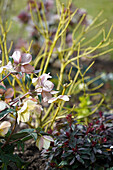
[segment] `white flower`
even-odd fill
[[[9,108],[8,103],[7,105],[4,101],[0,101],[0,111],[2,111],[7,108]]]
[[[52,94],[55,94],[59,92],[51,90],[53,89],[54,85],[51,81],[47,80],[48,78],[52,78],[50,75],[50,73],[46,74],[45,73],[43,74],[37,78],[33,78],[32,81],[32,82],[35,86],[35,90],[39,96],[41,93],[44,102],[47,102],[51,97],[52,99]]]
[[[71,96],[65,95],[59,95],[58,97],[54,97],[49,100],[48,99],[48,103],[52,103],[58,101],[56,100],[60,100],[69,101],[69,97]]]
[[[21,109],[17,112],[18,114],[18,120],[17,118],[18,124],[21,120],[21,122],[25,122],[29,121],[30,113],[32,113],[34,108],[35,108],[36,104],[37,103],[31,100],[26,100],[28,101],[25,101]]]
[[[15,71],[11,62],[9,61],[7,65],[0,67],[0,72],[1,74],[4,70],[8,70],[10,72],[15,72]]]
[[[41,105],[37,104],[37,102],[32,101],[34,100],[29,99],[27,100],[26,100],[21,108],[17,113],[18,113],[18,119],[17,120],[19,125],[20,120],[22,122],[28,122],[31,114],[35,114],[37,117],[40,116],[41,112],[43,109]]]
[[[6,135],[8,131],[11,126],[11,123],[7,121],[5,121],[1,123],[0,126],[0,136],[5,136],[5,133]]]
[[[45,135],[40,137],[39,137],[36,142],[36,145],[39,149],[40,150],[43,148],[48,149],[50,146],[51,140],[53,142],[54,141],[52,137]]]

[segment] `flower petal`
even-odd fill
[[[43,147],[44,140],[43,137],[39,137],[37,140],[36,145],[39,149],[40,151]]]
[[[69,99],[68,95],[60,95],[56,98],[59,99],[66,101],[69,101]]]
[[[49,98],[48,103],[52,103],[56,101],[57,99],[57,97],[54,97],[50,99]]]
[[[5,133],[6,135],[8,131],[11,126],[11,123],[7,121],[5,121],[1,123],[0,126],[0,134],[1,136],[5,136]]]
[[[48,80],[44,82],[43,86],[43,90],[47,92],[53,91],[52,90],[54,86],[54,84],[50,81]]]
[[[46,102],[50,99],[51,99],[52,95],[50,93],[46,92],[42,92],[43,101]]]
[[[12,57],[14,61],[14,63],[19,64],[21,61],[21,52],[19,51],[15,51],[12,56]]]
[[[50,73],[47,74],[45,73],[43,74],[39,77],[41,80],[42,85],[45,81],[47,81],[48,78],[52,78],[52,76],[50,76]]]
[[[31,54],[27,53],[28,54],[23,53],[25,54],[22,54],[21,64],[24,65],[30,63],[32,61],[32,57]]]
[[[44,140],[43,148],[48,149],[50,146],[51,141],[54,141],[52,137],[48,136],[43,136]]]
[[[29,74],[33,72],[35,68],[31,65],[30,64],[26,64],[26,65],[21,66],[21,71],[24,73],[28,73]]]
[[[7,89],[7,91],[5,93],[5,98],[7,99],[12,98],[14,94],[14,90],[11,88]]]
[[[0,111],[2,111],[8,107],[8,106],[4,101],[0,101]]]

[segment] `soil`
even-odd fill
[[[32,140],[28,141],[25,145],[24,153],[22,152],[21,152],[18,154],[21,159],[26,162],[29,162],[27,167],[26,170],[45,170],[45,160],[41,157],[41,153],[37,147],[35,145],[34,141],[30,141]]]

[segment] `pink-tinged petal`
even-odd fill
[[[14,90],[11,88],[9,88],[5,93],[5,98],[7,99],[12,98],[14,94]]]
[[[39,73],[41,70],[42,69],[38,70],[34,70],[33,72],[35,73]]]
[[[24,73],[28,73],[29,74],[33,72],[34,68],[34,67],[29,64],[28,64],[21,66],[21,71]]]
[[[0,94],[3,94],[6,90],[1,88],[0,89]],[[0,83],[0,86],[3,86],[3,88],[6,88],[4,84],[2,83]]]
[[[57,99],[57,97],[54,97],[50,99],[49,98],[48,103],[52,103],[56,101]]]
[[[44,82],[43,86],[43,90],[47,92],[53,91],[52,90],[54,86],[54,84],[50,81],[48,80]]]
[[[59,99],[66,101],[69,101],[69,97],[66,95],[60,95],[56,98]]]
[[[56,94],[60,92],[58,91],[52,91],[49,93],[54,94]]]
[[[42,88],[37,88],[35,91],[39,94],[43,93],[42,92]]]
[[[36,145],[39,149],[40,151],[43,147],[44,140],[43,137],[39,137],[36,142]]]
[[[28,64],[32,61],[32,57],[31,54],[27,54],[29,53],[25,54],[22,54],[21,64],[23,65]]]
[[[54,141],[52,137],[48,136],[43,136],[44,140],[43,148],[48,149],[50,146],[51,141]]]
[[[44,135],[43,138],[49,141],[54,142],[53,138],[50,136]]]
[[[35,87],[36,89],[41,88],[42,88],[41,80],[42,79],[38,78],[36,83],[37,83]]]
[[[34,114],[38,115],[39,114],[41,113],[43,109],[41,105],[36,105],[34,109]]]
[[[46,102],[53,97],[52,96],[50,93],[46,92],[42,92],[43,101]]]
[[[48,103],[52,103],[58,100],[70,101],[69,100],[69,96],[67,95],[59,95],[58,97],[54,97],[49,100]]]
[[[21,72],[21,66],[17,66],[15,70],[18,72]]]
[[[33,84],[37,82],[38,78],[33,78],[32,81]]]
[[[15,51],[12,56],[12,57],[14,61],[14,63],[19,64],[21,61],[21,52],[19,51]]]
[[[43,74],[39,77],[41,80],[42,85],[45,81],[47,81],[48,78],[52,78],[52,76],[50,76],[50,73],[47,74],[45,73]]]

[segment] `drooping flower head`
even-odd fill
[[[53,94],[59,93],[57,91],[53,91],[54,84],[50,81],[49,82],[48,78],[52,78],[50,75],[50,73],[47,74],[45,73],[43,74],[37,78],[33,78],[32,81],[32,82],[35,86],[35,92],[36,90],[37,94],[41,94],[43,98],[43,101],[46,102],[52,97],[52,93]]]
[[[20,110],[18,110],[17,114],[18,112],[18,119],[17,119],[19,124],[20,120],[22,122],[28,122],[30,117],[31,113],[38,114],[39,113],[40,114],[42,109],[43,108],[39,105],[36,104],[38,103],[30,99],[26,100],[23,104],[23,105]]]
[[[14,90],[11,88],[6,89],[5,85],[2,83],[0,83],[0,97],[3,97],[3,99],[6,103],[10,102],[12,97],[13,97],[14,94]]]
[[[0,136],[5,136],[5,133],[6,135],[8,131],[11,126],[11,123],[7,121],[5,121],[1,123],[0,126]]]
[[[28,74],[33,72],[34,68],[33,66],[29,64],[32,60],[32,58],[31,54],[27,53],[23,53],[23,54],[19,51],[15,51],[12,56],[12,57],[14,61],[15,70],[18,72],[27,73],[28,73]]]

